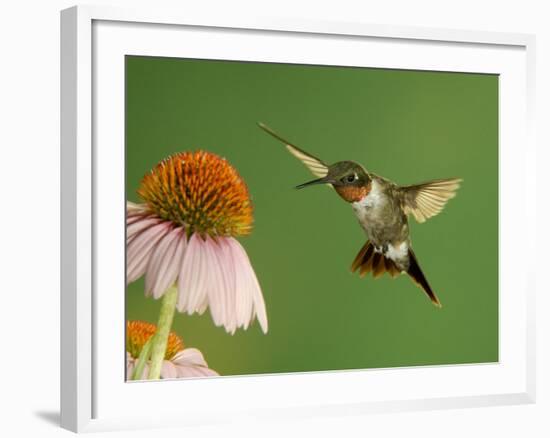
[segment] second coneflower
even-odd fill
[[[195,348],[185,348],[182,340],[175,332],[170,332],[168,338],[167,345],[161,366],[160,379],[175,378],[217,376],[217,372],[210,369],[201,352]],[[126,352],[127,380],[141,380],[143,376],[147,376],[150,366],[147,360],[140,363],[140,357],[143,357],[143,350],[148,348],[148,342],[156,334],[156,325],[142,321],[127,321],[126,336]]]
[[[157,298],[163,297],[158,327],[158,337],[167,339],[175,308],[189,314],[202,313],[209,307],[215,325],[224,327],[230,333],[241,327],[246,329],[256,316],[264,334],[268,328],[265,305],[260,286],[245,250],[235,238],[249,234],[252,228],[252,206],[247,186],[236,170],[224,159],[212,153],[197,151],[176,154],[161,162],[142,179],[138,194],[144,202],[140,204],[127,203],[127,283],[132,282],[145,274],[145,294]],[[164,354],[158,346],[156,356]]]

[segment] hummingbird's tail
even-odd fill
[[[417,285],[421,287],[428,296],[434,305],[441,308],[442,306],[439,300],[436,295],[431,288],[420,267],[418,263],[415,255],[413,251],[409,248],[408,252],[409,258],[409,267],[407,273],[413,280]]]
[[[413,251],[409,247],[408,251],[409,265],[407,270],[400,269],[393,260],[376,251],[371,242],[367,241],[361,249],[353,262],[351,268],[352,273],[359,270],[359,275],[362,277],[371,272],[374,278],[377,278],[386,272],[393,277],[395,277],[402,272],[406,272],[416,284],[424,290],[434,305],[441,308],[441,303],[431,288],[420,267]]]
[[[351,271],[354,272],[359,269],[359,274],[362,278],[371,271],[375,279],[387,272],[393,277],[396,277],[401,271],[391,259],[384,256],[382,253],[375,251],[374,245],[368,240],[361,249],[352,264]]]

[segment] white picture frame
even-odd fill
[[[535,216],[533,210],[517,207],[518,203],[535,202],[535,148],[532,125],[533,115],[535,39],[533,35],[385,26],[361,23],[322,22],[237,16],[194,15],[192,11],[134,10],[80,5],[61,12],[61,318],[61,426],[76,432],[217,423],[253,417],[259,419],[321,415],[363,414],[371,412],[530,403],[535,401],[535,281],[534,268],[512,257],[516,248],[529,252],[535,249]],[[124,321],[122,296],[106,309],[99,292],[101,284],[114,284],[124,288],[123,244],[113,250],[124,234],[124,164],[123,144],[119,143],[123,121],[121,56],[132,54],[348,65],[434,70],[487,72],[501,75],[499,111],[500,158],[500,249],[499,272],[500,296],[499,363],[237,377],[170,382],[124,383],[123,370],[111,371],[106,363],[122,355],[112,331],[113,321]],[[190,401],[170,410],[170,385],[184,385]],[[132,402],[143,397],[164,401],[148,405],[147,413]],[[516,242],[512,232],[521,223],[529,241]],[[193,47],[182,49],[181,40],[193,38]],[[358,46],[368,51],[370,58],[362,60]],[[115,218],[105,219],[104,211],[112,211]],[[514,181],[507,177],[514,171]]]

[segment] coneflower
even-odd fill
[[[159,333],[154,342],[150,378],[158,378],[160,364],[175,308],[181,312],[202,314],[209,307],[215,325],[224,327],[232,335],[238,327],[246,329],[256,316],[264,333],[269,329],[264,301],[259,283],[246,252],[235,237],[248,235],[252,230],[253,210],[247,186],[236,170],[223,158],[205,151],[178,153],[164,160],[143,178],[137,193],[145,203],[139,204],[127,202],[127,284],[145,275],[145,294],[157,299],[163,297],[158,326]],[[163,346],[158,344],[164,339]]]
[[[182,339],[173,332],[170,332],[168,337],[166,350],[162,363],[160,375],[161,379],[175,378],[217,376],[218,373],[210,369],[201,352],[195,348],[185,348]],[[147,375],[150,367],[150,362],[146,361],[140,365],[139,360],[141,354],[147,343],[156,332],[156,325],[142,321],[127,321],[126,343],[127,365],[127,380],[140,380]]]

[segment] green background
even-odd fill
[[[176,314],[173,328],[188,346],[201,349],[211,368],[224,375],[483,362],[498,362],[498,77],[493,75],[177,59],[144,57],[126,57],[126,175],[128,200],[139,201],[136,191],[143,175],[162,159],[177,151],[204,149],[225,156],[247,181],[255,208],[255,228],[250,236],[240,239],[250,257],[262,287],[269,320],[269,332],[265,336],[256,323],[232,336],[213,325],[208,311],[202,316]],[[410,218],[413,245],[419,262],[444,307],[438,310],[406,276],[362,279],[348,268],[366,239],[351,210],[332,190],[321,185],[296,192],[292,187],[314,176],[279,143],[255,126],[261,120],[299,146],[330,163],[342,160],[357,160],[369,170],[404,185],[437,178],[462,177],[465,182],[441,214],[420,225]],[[127,318],[156,322],[160,302],[144,297],[142,279],[129,285],[127,292]]]

